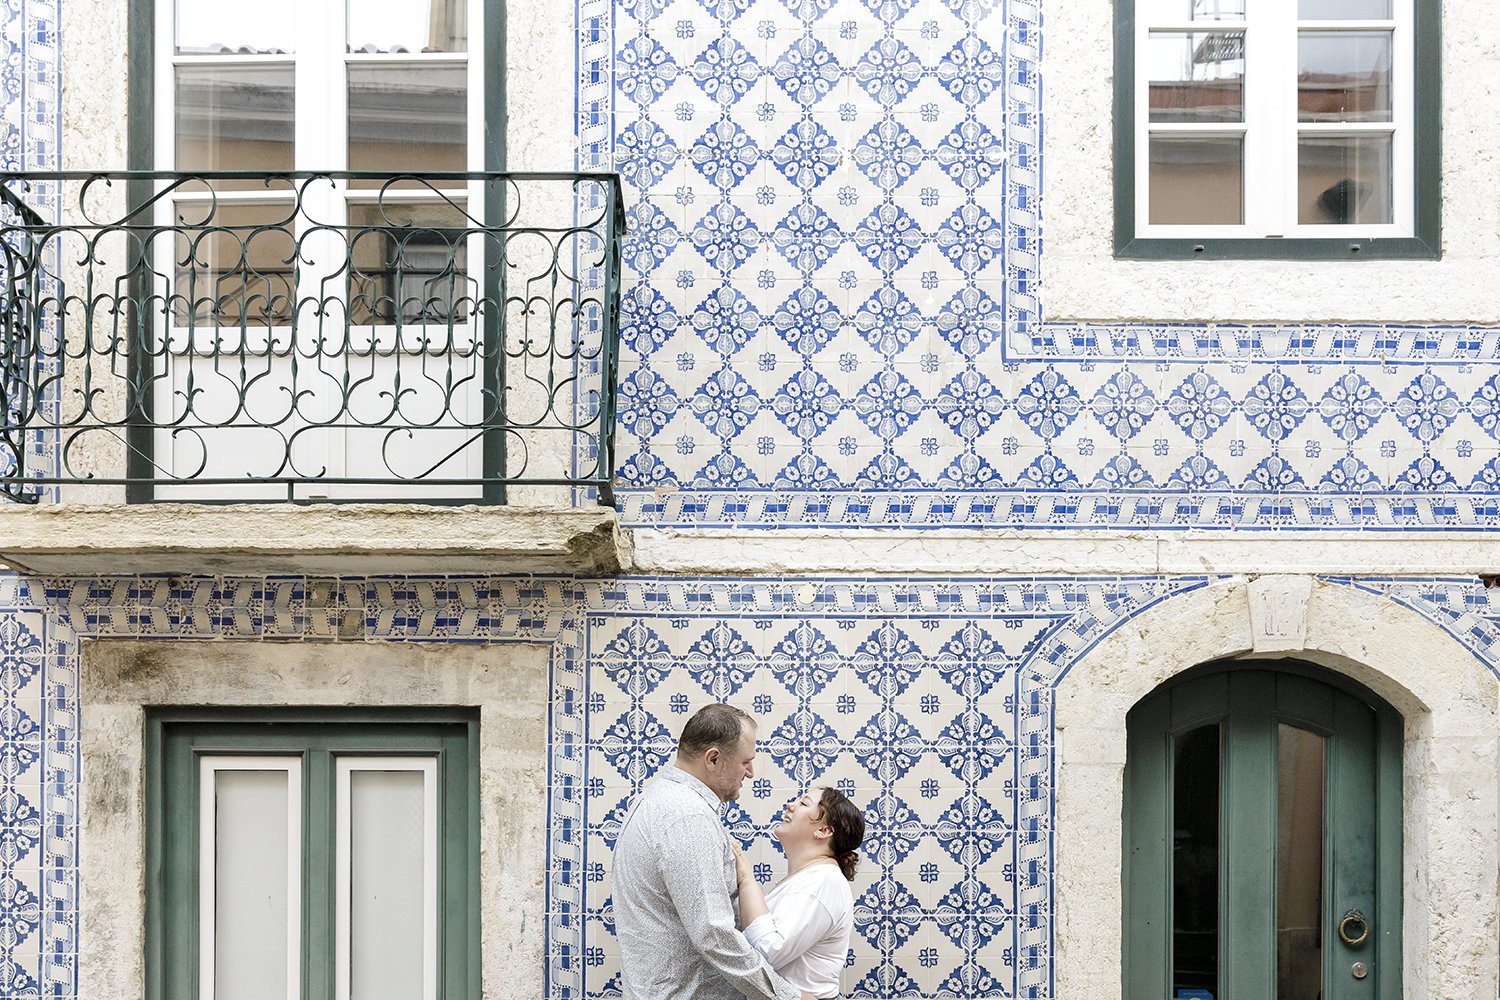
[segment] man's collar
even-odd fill
[[[716,816],[720,814],[725,804],[721,802],[717,794],[698,778],[685,770],[679,767],[674,763],[663,769],[662,776],[664,780],[675,783],[682,784],[700,796]]]

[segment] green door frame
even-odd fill
[[[1160,1000],[1171,997],[1173,958],[1173,741],[1178,735],[1205,725],[1220,725],[1219,1000],[1274,1000],[1276,993],[1276,851],[1277,725],[1287,723],[1326,737],[1322,952],[1326,1000],[1399,1000],[1401,995],[1402,727],[1399,713],[1368,689],[1331,671],[1300,661],[1276,661],[1274,665],[1212,664],[1187,672],[1144,698],[1127,717],[1127,760],[1124,785],[1123,982],[1125,1000]],[[1371,939],[1354,948],[1338,940],[1339,917],[1351,907],[1370,915]],[[1351,975],[1353,962],[1363,962],[1370,971],[1364,979]]]
[[[147,710],[145,739],[146,867],[146,1000],[198,1000],[198,890],[199,806],[197,759],[201,754],[298,756],[303,761],[302,986],[304,1000],[327,1000],[334,992],[334,755],[436,755],[439,763],[438,908],[438,996],[443,1000],[476,1000],[480,997],[478,746],[478,712],[462,709],[416,709],[162,708]]]

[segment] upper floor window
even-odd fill
[[[1126,257],[1432,257],[1437,255],[1437,5],[1420,0],[1124,0],[1116,6],[1116,253]]]
[[[464,171],[482,169],[482,60],[469,57],[469,37],[482,37],[480,18],[485,4],[456,0],[272,0],[240,6],[213,0],[158,0],[156,11],[155,164],[158,169],[279,171],[334,170]]]

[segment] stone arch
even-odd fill
[[[1136,702],[1173,676],[1204,662],[1229,657],[1260,659],[1293,656],[1322,665],[1362,682],[1403,715],[1404,991],[1407,996],[1494,996],[1497,989],[1500,832],[1496,791],[1500,775],[1500,715],[1495,677],[1449,633],[1409,608],[1348,586],[1299,575],[1227,580],[1154,604],[1118,627],[1077,660],[1060,679],[1055,695],[1055,850],[1054,889],[1055,995],[1061,1000],[1116,1000],[1121,996],[1122,810],[1127,712]]]

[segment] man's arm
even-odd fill
[[[706,816],[691,815],[682,817],[663,831],[658,860],[665,886],[692,945],[702,958],[736,989],[753,1000],[801,1000],[802,993],[777,975],[735,927],[735,916],[725,884],[723,833],[716,820]]]

